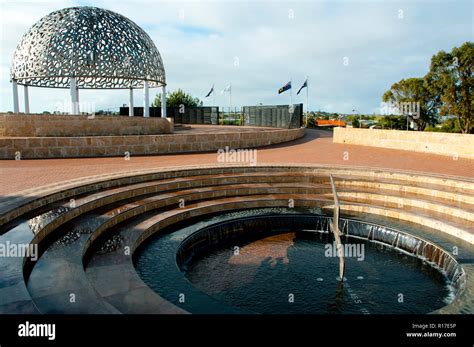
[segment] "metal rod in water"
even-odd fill
[[[339,278],[342,283],[344,276],[345,268],[344,255],[344,251],[343,246],[341,242],[339,224],[339,217],[340,207],[338,198],[332,174],[330,174],[330,180],[333,194],[334,202],[334,206],[333,221],[330,225],[332,232],[333,232],[336,244],[336,247],[340,262],[339,267]]]

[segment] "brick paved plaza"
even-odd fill
[[[300,164],[329,164],[383,168],[470,177],[474,178],[474,160],[434,155],[405,151],[350,145],[336,144],[332,143],[332,132],[308,129],[306,135],[301,139],[287,143],[258,149],[258,164],[268,163],[283,164],[291,163]],[[205,164],[217,164],[217,155],[214,151],[210,153],[204,153],[132,157],[128,161],[121,157],[109,158],[22,160],[6,160],[0,161],[0,195],[14,195],[20,191],[44,185],[62,182],[72,179],[94,175],[123,172],[142,169]],[[195,130],[182,130],[177,132],[215,132],[217,127],[191,126]]]

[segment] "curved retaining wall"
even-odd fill
[[[450,156],[457,160],[458,157],[465,158],[474,159],[474,134],[461,134],[430,132],[390,130],[349,128],[339,128],[334,128],[333,142],[346,144],[368,146],[412,151],[433,154]]]
[[[305,128],[296,128],[294,129],[275,129],[238,132],[222,132],[211,134],[206,133],[196,134],[133,135],[125,136],[102,136],[68,137],[0,137],[0,159],[27,159],[54,158],[84,157],[119,156],[132,155],[130,156],[212,151],[216,151],[227,146],[231,148],[251,148],[282,143],[294,140],[303,137],[305,133]]]
[[[95,115],[97,116],[77,115],[54,115],[32,114],[0,114],[0,136],[9,137],[65,137],[88,136],[99,136],[112,135],[116,136],[129,135],[137,135],[168,134],[173,133],[173,120],[170,118],[166,119],[157,117],[149,118],[138,117]]]
[[[288,230],[305,230],[309,232],[321,232],[328,235],[332,233],[330,226],[331,217],[326,216],[289,213],[285,214],[243,217],[206,226],[193,232],[178,244],[176,249],[170,248],[180,269],[185,264],[191,262],[194,258],[207,252],[211,248],[232,240],[243,238],[259,239]],[[429,241],[402,231],[387,227],[353,219],[341,218],[340,221],[342,234],[349,237],[353,237],[371,242],[377,242],[426,261],[439,270],[444,272],[452,285],[456,296],[460,294],[466,288],[466,273],[459,263],[444,249]],[[179,270],[175,268],[170,270]]]

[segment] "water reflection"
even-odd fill
[[[64,213],[70,210],[70,208],[63,206],[61,206],[54,209],[37,216],[33,218],[29,219],[27,223],[32,233],[35,235],[43,228],[49,223]]]
[[[419,259],[401,254],[391,248],[374,244],[361,240],[351,240],[365,245],[366,257],[363,262],[353,258],[346,258],[347,280],[342,284],[338,279],[338,257],[325,257],[325,243],[331,241],[328,234],[315,235],[302,232],[291,232],[264,238],[241,246],[238,254],[234,254],[235,248],[227,247],[215,250],[195,260],[186,271],[186,276],[198,289],[229,305],[260,313],[330,313],[334,314],[403,313],[427,313],[445,305],[444,300],[449,294],[445,279],[438,271],[430,266],[422,266]],[[402,306],[397,300],[397,294],[402,293],[410,293]],[[294,303],[289,302],[290,293],[294,299]]]

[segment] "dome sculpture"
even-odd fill
[[[13,88],[13,106],[15,114],[19,112],[17,85],[24,85],[25,113],[29,113],[28,87],[70,88],[71,94],[71,106],[70,113],[75,114],[79,113],[79,89],[130,89],[129,115],[134,116],[133,101],[133,89],[144,88],[144,116],[149,117],[149,95],[148,88],[162,87],[162,117],[166,117],[166,84],[165,71],[159,51],[147,33],[126,17],[111,11],[94,7],[83,6],[67,8],[52,12],[33,25],[23,36],[14,53],[11,67],[10,76]]]
[[[137,25],[126,17],[108,10],[92,7],[71,7],[50,13],[35,24],[25,33],[14,53],[11,69],[11,78],[19,84],[40,87],[69,88],[70,78],[75,76],[77,87],[83,89],[102,89],[141,88],[146,79],[151,87],[165,85],[165,72],[160,54],[150,37]]]

